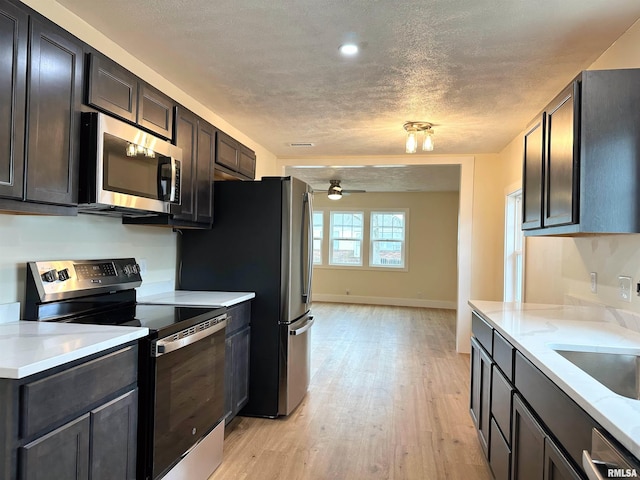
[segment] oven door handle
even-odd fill
[[[225,316],[225,319],[207,328],[181,338],[175,339],[171,337],[159,340],[152,346],[152,356],[159,357],[163,355],[177,350],[192,344],[225,329],[227,321]]]

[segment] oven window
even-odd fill
[[[154,199],[159,199],[161,195],[158,183],[158,166],[166,158],[154,153],[152,158],[150,152],[138,151],[133,144],[109,134],[104,133],[103,159],[104,163],[103,189],[114,192]]]
[[[163,355],[157,358],[156,381],[156,399],[153,459],[153,477],[157,476],[173,465],[180,457],[219,422],[223,416],[224,400],[224,372],[225,348],[224,329],[193,344]]]

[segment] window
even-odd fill
[[[371,212],[370,221],[370,265],[378,267],[404,268],[405,236],[405,212]]]
[[[322,247],[324,219],[324,213],[321,211],[315,211],[313,214],[313,264],[322,264]]]
[[[504,273],[504,302],[510,302],[512,301],[519,302],[523,301],[524,267],[524,260],[523,249],[524,251],[523,233],[521,228],[522,220],[522,190],[517,191],[508,195],[506,201],[505,224],[505,250]]]
[[[362,265],[362,247],[364,214],[360,212],[332,211],[330,215],[331,219],[330,224],[330,243],[329,247],[330,264],[335,265],[353,265],[358,266]]]

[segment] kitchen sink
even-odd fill
[[[558,353],[599,382],[617,394],[632,399],[640,399],[640,356],[631,354],[577,351],[553,349]]]

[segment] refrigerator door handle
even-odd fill
[[[292,330],[289,331],[289,335],[301,335],[306,332],[310,329],[314,322],[314,318],[313,316],[309,316],[307,321],[302,327]]]
[[[306,264],[306,280],[304,277],[305,275],[304,266],[301,270],[301,276],[303,288],[302,295],[302,299],[304,303],[309,303],[311,299],[312,267],[313,269],[313,219],[313,212],[312,201],[310,192],[305,192],[304,197],[304,202],[307,208],[303,208],[303,225],[301,242],[304,247],[305,235],[306,231],[306,236],[307,246],[306,251],[307,255]],[[305,266],[305,260],[304,256],[305,248],[301,248],[301,265]],[[306,224],[305,221],[305,215],[306,217]]]

